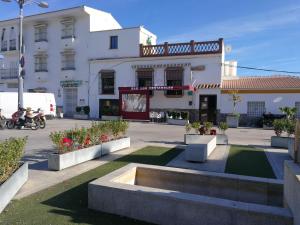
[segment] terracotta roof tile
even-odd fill
[[[221,85],[222,89],[226,89],[230,90],[237,89],[290,89],[300,89],[300,77],[292,76],[267,76],[263,77],[240,77],[236,79],[227,80],[223,80]]]

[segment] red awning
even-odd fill
[[[196,89],[191,85],[185,85],[183,86],[158,86],[140,87],[119,87],[119,91],[121,92],[134,91],[149,91],[154,90],[158,91],[175,90],[186,90],[193,91]]]

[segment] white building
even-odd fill
[[[244,121],[251,121],[261,116],[264,112],[279,113],[278,108],[282,106],[295,106],[300,107],[300,79],[295,77],[239,78],[236,73],[236,62],[225,62],[224,44],[223,39],[203,42],[194,42],[171,44],[167,43],[156,45],[157,36],[142,27],[124,28],[108,13],[84,6],[64,10],[30,16],[25,18],[24,39],[25,44],[26,74],[24,84],[25,91],[50,92],[55,94],[58,106],[63,108],[64,113],[70,116],[74,114],[76,106],[90,105],[90,117],[97,118],[104,116],[122,116],[129,119],[149,119],[149,111],[188,111],[192,120],[208,120],[216,122],[232,111],[232,105],[229,94],[233,90],[238,92],[242,97],[242,102],[238,104],[238,110],[241,114]],[[18,28],[16,20],[0,21],[1,43],[1,53],[5,57],[3,66],[0,72],[0,91],[17,91],[17,40]],[[231,66],[223,66],[227,63]]]

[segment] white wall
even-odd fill
[[[279,107],[283,107],[287,106],[291,107],[295,107],[295,102],[300,102],[300,94],[296,94],[290,93],[292,94],[238,94],[242,97],[242,102],[238,103],[237,108],[237,112],[242,114],[246,114],[247,112],[247,102],[250,101],[265,101],[266,113],[270,112],[274,114],[281,114]],[[231,100],[230,102],[230,95],[226,94],[222,94],[221,97],[221,113],[232,113],[233,105]]]

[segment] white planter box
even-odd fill
[[[189,120],[185,120],[173,119],[167,118],[167,123],[171,125],[178,125],[185,126],[188,122],[189,124]]]
[[[196,144],[200,142],[201,140],[201,136],[202,136],[204,135],[196,134],[185,134],[184,137],[184,143],[187,144]]]
[[[74,116],[72,116],[76,119],[79,119],[86,120],[90,117],[89,116],[84,114],[85,115],[79,114],[74,114]]]
[[[4,209],[9,203],[22,186],[25,184],[28,179],[28,163],[26,162],[17,170],[13,173],[11,177],[6,180],[5,182],[0,185],[0,214]]]
[[[122,139],[115,140],[108,142],[102,144],[102,155],[106,155],[111,153],[122,149],[129,148],[130,146],[130,137],[126,137],[124,138],[120,138]]]
[[[120,116],[101,116],[101,120],[105,121],[120,120]]]
[[[77,165],[84,162],[89,161],[102,156],[110,153],[116,151],[126,148],[130,147],[130,137],[125,137],[127,138],[123,138],[98,145],[83,149],[77,150],[63,154],[55,154],[53,153],[48,155],[48,168],[51,170],[59,171],[72,166]]]
[[[72,166],[91,160],[97,158],[101,156],[101,145],[97,145],[91,147],[78,150],[70,152],[63,154],[55,154],[53,153],[48,155],[48,168],[51,170],[59,171]]]
[[[288,149],[288,144],[290,139],[293,139],[289,137],[272,136],[271,139],[271,146],[274,147],[283,148]]]
[[[226,122],[229,128],[237,128],[239,125],[239,118],[238,116],[228,115],[226,117]]]
[[[210,135],[205,135],[207,136],[202,136],[202,141],[196,144],[193,144],[187,145],[185,152],[185,158],[187,161],[198,162],[205,162],[209,156],[214,150],[216,147],[216,136]]]
[[[225,134],[217,134],[216,137],[217,141],[216,139],[217,145],[228,145],[228,136]]]
[[[289,154],[292,158],[293,160],[295,157],[295,138],[290,138],[288,141],[288,146]]]

